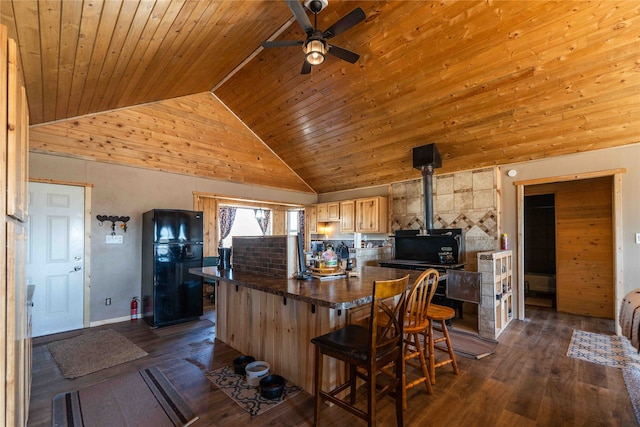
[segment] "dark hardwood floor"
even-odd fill
[[[439,368],[433,396],[427,395],[424,387],[408,391],[408,408],[404,415],[406,426],[636,426],[637,422],[620,370],[568,357],[566,353],[573,328],[604,333],[614,333],[614,321],[562,314],[547,308],[527,307],[527,319],[523,321],[514,320],[500,337],[500,344],[495,354],[479,360],[458,357],[460,375],[454,375],[450,367]],[[113,329],[120,332],[149,353],[146,357],[72,380],[64,379],[47,349],[46,342],[88,332],[86,330],[34,339],[32,394],[28,426],[51,426],[52,399],[58,393],[87,386],[124,373],[156,365],[165,373],[200,418],[194,426],[308,426],[313,424],[313,397],[304,392],[263,414],[253,418],[204,377],[205,372],[230,364],[239,353],[223,343],[215,340],[215,330],[205,329],[160,339],[143,320],[101,326],[96,329]],[[364,423],[339,408],[325,406],[321,415],[321,426],[356,426]],[[378,404],[378,425],[395,425],[394,403],[388,396]],[[215,312],[206,301],[205,317],[215,320]]]

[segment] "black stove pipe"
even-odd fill
[[[423,232],[425,235],[430,233],[433,228],[433,179],[434,169],[442,166],[442,162],[440,154],[435,143],[413,148],[413,168],[421,170],[423,178],[424,216],[424,228]]]
[[[424,203],[424,234],[428,234],[433,228],[433,179],[434,169],[432,165],[428,165],[421,168],[422,176]]]

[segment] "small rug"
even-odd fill
[[[640,426],[640,365],[634,364],[630,364],[622,369],[623,376],[636,417],[636,418]]]
[[[57,395],[53,401],[53,415],[52,419],[54,427],[71,426],[103,427],[118,426],[188,426],[198,419],[162,372],[156,366],[141,371],[119,376],[86,388]]]
[[[64,378],[76,378],[110,367],[146,356],[146,352],[134,344],[122,335],[109,329],[89,333],[63,340],[51,342],[47,346],[54,359],[61,371]]]
[[[261,414],[285,401],[291,398],[301,391],[300,387],[294,385],[287,381],[282,395],[280,399],[265,399],[260,394],[259,388],[250,386],[245,380],[245,376],[236,374],[231,367],[223,367],[205,374],[207,378],[233,400],[253,416]]]
[[[496,350],[499,343],[495,340],[482,337],[474,333],[458,329],[450,328],[449,333],[454,353],[469,358],[480,359],[495,353]]]
[[[572,336],[567,352],[567,356],[582,359],[591,362],[613,367],[622,368],[632,363],[640,363],[640,356],[625,337],[588,332],[580,330],[574,330]]]
[[[197,320],[191,321],[169,326],[157,328],[153,330],[154,334],[161,338],[172,336],[183,333],[186,333],[206,328],[213,328],[215,325],[215,323],[208,319],[199,319]]]

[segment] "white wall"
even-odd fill
[[[141,169],[36,153],[30,153],[29,166],[30,178],[50,179],[67,182],[92,184],[91,229],[91,287],[90,320],[93,324],[129,316],[130,298],[140,296],[141,278],[141,237],[142,213],[154,208],[193,209],[193,192],[202,192],[262,200],[277,201],[304,205],[316,203],[317,195],[205,179],[189,176],[172,174]],[[111,233],[110,222],[106,222],[100,227],[95,215],[131,216],[126,234],[117,228],[116,233],[125,236],[123,245],[106,245],[105,236]],[[105,298],[111,298],[112,303],[109,307],[105,305]]]
[[[502,188],[501,201],[503,210],[502,215],[502,232],[509,234],[512,248],[517,250],[517,206],[516,187],[513,182],[617,169],[626,168],[626,173],[622,174],[622,238],[621,244],[623,269],[622,276],[622,288],[616,293],[616,313],[625,294],[632,290],[640,287],[640,245],[635,244],[635,234],[640,232],[640,144],[634,144],[623,147],[579,153],[522,163],[509,164],[499,167],[499,175],[502,180]],[[512,168],[518,172],[515,177],[509,177],[506,172]]]

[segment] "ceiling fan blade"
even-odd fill
[[[326,39],[329,39],[338,35],[346,31],[357,24],[363,21],[366,17],[365,13],[362,8],[358,7],[340,19],[336,22],[323,33],[323,37]]]
[[[301,74],[309,74],[311,71],[312,65],[308,62],[307,62],[305,58],[301,71]]]
[[[348,62],[353,63],[357,62],[360,56],[360,55],[346,49],[342,48],[338,46],[329,45],[328,53],[332,54],[332,55],[337,57]]]
[[[261,43],[261,46],[265,48],[285,47],[292,46],[297,46],[302,45],[305,43],[303,41],[285,40],[277,40],[273,41],[266,41]]]
[[[301,3],[297,0],[287,0],[287,3],[294,16],[307,35],[313,33],[313,27]]]

